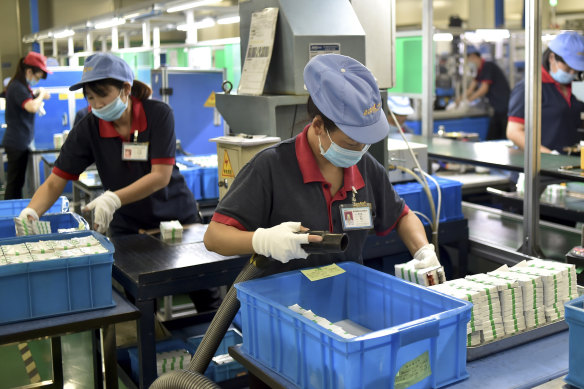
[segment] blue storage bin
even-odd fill
[[[109,307],[113,306],[111,279],[114,247],[109,240],[102,235],[93,231],[82,231],[65,235],[54,234],[29,236],[3,240],[1,244],[6,245],[50,240],[71,239],[78,237],[93,236],[107,249],[108,253],[88,255],[77,257],[4,265],[0,266],[0,323],[5,323]]]
[[[13,200],[0,200],[0,217],[15,217],[19,216],[20,212],[30,203],[30,199],[17,199]],[[69,211],[69,200],[64,196],[60,196],[58,200],[52,205],[46,213],[60,213]]]
[[[216,199],[219,197],[218,176],[218,171],[217,167],[209,167],[205,168],[202,168],[202,177],[203,199]]]
[[[464,218],[462,211],[462,184],[458,181],[432,176],[439,184],[441,191],[442,202],[439,222],[459,220]],[[432,221],[432,214],[429,201],[426,194],[421,185],[417,182],[409,182],[407,183],[401,183],[393,185],[397,193],[403,198],[410,209],[424,214]],[[438,206],[438,196],[436,186],[430,179],[426,179],[430,188],[435,206]],[[424,218],[420,218],[423,224],[428,224]]]
[[[156,342],[155,349],[156,347],[156,353],[160,353],[183,349],[187,351],[193,356],[195,349],[192,344],[185,343],[185,342],[179,339],[169,339],[164,341]],[[129,360],[130,359],[131,372],[134,382],[139,382],[139,358],[138,351],[137,347],[132,347],[128,349]],[[188,363],[187,366],[183,366],[184,370],[188,367]]]
[[[579,388],[584,388],[584,348],[581,346],[584,345],[584,296],[581,296],[565,304],[565,319],[569,326],[569,369],[568,374],[565,378],[566,382]]]
[[[184,178],[187,186],[193,194],[196,200],[201,200],[203,197],[201,172],[201,168],[197,167],[192,167],[187,169],[183,169],[180,171]]]
[[[235,361],[219,365],[211,361],[204,375],[216,382],[221,382],[246,373],[246,369],[239,363]],[[242,342],[242,334],[237,330],[232,328],[227,331],[214,356],[228,354],[228,347],[243,343]],[[187,343],[193,346],[196,351],[204,336],[203,335],[192,337],[187,339]]]
[[[236,284],[237,296],[241,303],[243,334],[243,351],[301,388],[393,388],[398,371],[402,378],[411,374],[416,378],[406,383],[413,388],[434,388],[441,387],[468,377],[466,369],[466,326],[470,318],[472,304],[402,280],[355,263],[347,262],[336,264],[346,271],[342,274],[312,282],[298,270]],[[339,336],[287,308],[295,303],[334,323],[347,319],[373,332],[349,340]],[[399,381],[397,387],[404,387],[405,382]],[[420,366],[426,374],[419,375]]]
[[[90,230],[89,225],[85,219],[79,215],[74,213],[57,213],[53,214],[46,214],[40,217],[40,221],[49,221],[51,226],[51,233],[57,233],[58,229],[73,228],[78,228],[82,224],[86,230]],[[0,217],[0,239],[17,237],[13,217],[5,217],[7,218]]]

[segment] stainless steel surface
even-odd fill
[[[239,7],[240,19],[241,63],[244,64],[248,43],[251,18],[252,13],[268,7],[278,7],[279,11],[272,56],[263,93],[301,95],[306,95],[308,91],[304,90],[303,70],[309,59],[309,44],[336,44],[340,45],[341,54],[349,56],[365,64],[365,33],[349,1],[325,0],[251,0],[240,2]]]
[[[468,219],[470,247],[470,254],[479,256],[500,264],[507,264],[511,265],[529,257],[516,251],[521,247],[523,232],[523,216],[517,215],[492,208],[469,203],[463,201],[462,208],[464,216]],[[538,231],[540,235],[540,245],[545,257],[565,262],[565,254],[580,243],[580,230],[540,220]]]
[[[423,69],[422,76],[422,134],[428,138],[432,136],[433,132],[433,92],[434,88],[433,81],[433,72],[431,67]],[[422,62],[426,67],[433,63],[433,44],[433,4],[432,0],[422,0]]]
[[[526,199],[523,206],[523,212],[526,216],[523,220],[524,231],[523,236],[523,250],[526,254],[535,255],[540,254],[540,241],[538,225],[539,219],[539,177],[541,166],[540,148],[541,142],[541,20],[541,9],[542,0],[534,0],[525,2],[525,14],[526,18],[525,35],[526,40],[525,47],[526,64],[525,73],[525,134],[526,138],[524,159],[525,173],[525,189]]]
[[[388,148],[388,153],[386,166],[392,165],[401,166],[411,170],[416,169],[416,164],[405,142],[403,141],[392,139],[388,139],[387,150]],[[408,142],[422,169],[426,169],[428,165],[428,159],[427,146],[424,144]],[[407,173],[397,169],[395,170],[390,170],[388,174],[391,182],[394,183],[414,180],[414,177]]]

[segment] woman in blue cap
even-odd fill
[[[571,84],[584,70],[584,37],[575,32],[563,32],[551,41],[543,56],[542,65],[541,152],[547,153],[554,152],[563,153],[565,147],[575,146],[580,140],[577,130],[582,126],[581,114],[584,110],[584,103],[577,99],[571,92]],[[511,94],[509,105],[509,115],[507,129],[507,137],[522,150],[525,146],[524,106],[525,86],[523,80],[516,85]]]
[[[37,220],[60,196],[68,180],[74,180],[94,162],[106,192],[88,204],[86,208],[94,211],[94,228],[101,233],[109,232],[113,235],[138,233],[139,229],[158,229],[160,221],[177,220],[184,224],[200,222],[197,204],[175,164],[175,152],[176,146],[173,115],[170,107],[162,102],[149,99],[152,90],[146,85],[135,80],[131,68],[124,60],[109,53],[100,53],[89,56],[85,61],[83,74],[80,82],[70,87],[70,91],[82,88],[91,110],[70,132],[61,150],[51,174],[34,195],[29,205],[20,214]]]
[[[26,56],[20,59],[15,73],[6,89],[6,107],[5,116],[7,127],[2,141],[7,157],[7,182],[4,199],[22,199],[22,189],[24,184],[29,156],[29,148],[34,139],[34,124],[35,114],[42,111],[44,100],[50,98],[50,94],[41,87],[35,94],[31,88],[37,84],[40,79],[46,79],[48,74],[53,73],[47,68],[45,56],[35,52],[29,52]]]
[[[367,68],[352,58],[335,54],[325,54],[314,57],[304,69],[304,82],[310,95],[307,106],[311,120],[302,133],[260,152],[242,168],[229,189],[218,205],[203,240],[208,249],[224,255],[240,255],[256,253],[284,262],[309,256],[300,244],[321,241],[319,236],[297,233],[311,229],[337,233],[346,232],[350,239],[345,253],[330,255],[312,255],[307,260],[297,260],[283,266],[280,270],[328,264],[348,260],[362,263],[362,251],[367,236],[371,229],[384,236],[395,228],[409,250],[415,257],[419,268],[438,264],[433,245],[429,244],[423,226],[417,217],[396,193],[389,181],[386,169],[367,152],[370,145],[383,139],[389,133],[389,124],[381,108],[381,98],[375,78]]]

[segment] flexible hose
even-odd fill
[[[177,389],[192,388],[194,389],[221,388],[203,375],[219,346],[223,338],[240,307],[240,303],[236,296],[236,289],[231,286],[210,324],[189,365],[187,370],[177,370],[161,376],[151,385],[150,389]],[[233,284],[260,277],[271,267],[270,260],[263,256],[254,255],[238,275]]]

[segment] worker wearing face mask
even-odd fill
[[[372,73],[355,59],[335,54],[325,54],[314,57],[304,68],[304,82],[310,95],[307,106],[311,120],[299,135],[261,151],[244,166],[217,207],[203,241],[208,249],[224,255],[261,254],[287,264],[281,266],[280,270],[328,264],[339,261],[355,261],[361,264],[363,247],[370,229],[383,236],[396,229],[405,245],[414,256],[419,267],[439,265],[433,245],[429,244],[422,223],[397,194],[389,181],[386,169],[367,152],[370,145],[382,140],[389,133],[389,125],[383,110],[378,86]],[[307,229],[349,234],[349,242],[345,253],[330,255],[307,255],[301,244],[321,241],[320,237],[303,233]]]
[[[584,110],[584,103],[577,99],[571,92],[571,84],[584,70],[584,37],[575,32],[564,32],[552,40],[543,55],[542,64],[542,78],[541,131],[541,152],[547,153],[554,152],[562,153],[564,148],[576,145],[580,139],[577,131],[582,125],[581,114]],[[519,148],[523,149],[525,145],[525,131],[524,118],[524,81],[520,81],[515,87],[512,92],[509,105],[509,115],[507,129],[507,137],[515,143]]]
[[[51,95],[41,87],[34,93],[32,88],[37,84],[40,79],[46,79],[48,74],[53,73],[47,68],[45,56],[35,52],[29,52],[26,56],[20,59],[15,73],[6,89],[6,107],[5,116],[7,127],[2,141],[7,157],[6,187],[4,199],[22,199],[22,189],[24,184],[30,150],[29,148],[34,139],[34,128],[35,114],[43,111],[44,100],[49,99]]]

